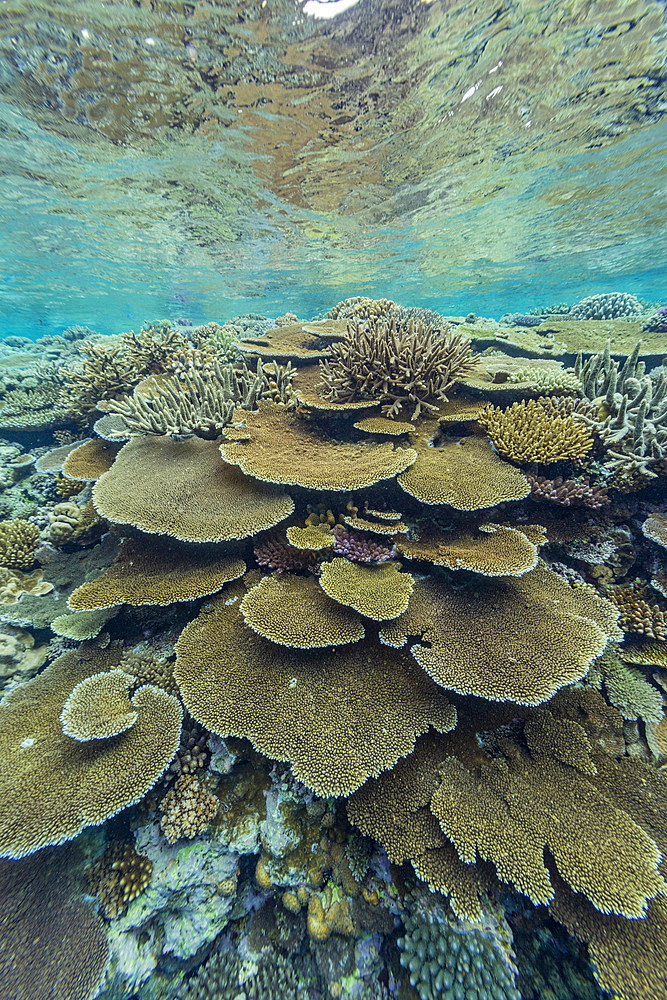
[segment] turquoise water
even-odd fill
[[[312,316],[352,293],[387,298],[452,314],[494,315],[606,291],[627,291],[654,302],[664,293],[662,270],[666,246],[664,188],[664,6],[659,3],[504,3],[497,6],[416,2],[361,3],[330,21],[304,16],[298,4],[274,0],[267,4],[30,3],[13,0],[0,9],[0,121],[3,135],[0,206],[5,251],[0,278],[0,305],[7,331],[32,337],[79,322],[110,333],[162,315],[183,314],[196,321],[254,311]]]

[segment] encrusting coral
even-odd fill
[[[160,809],[162,816],[160,823],[162,831],[169,842],[174,844],[179,838],[193,839],[204,831],[213,820],[220,804],[216,796],[205,787],[194,774],[182,774],[160,802]]]
[[[138,854],[131,842],[112,841],[87,872],[86,887],[89,894],[97,898],[99,909],[106,918],[113,919],[122,915],[132,901],[144,892],[150,881],[153,867],[152,861],[145,856]]]
[[[498,452],[517,463],[549,463],[563,460],[580,459],[589,453],[593,445],[593,439],[589,430],[582,423],[578,413],[579,408],[572,397],[541,397],[514,403],[505,410],[488,404],[480,412],[478,421],[484,427]]]
[[[342,342],[332,345],[329,358],[321,362],[320,371],[324,397],[339,402],[369,399],[383,403],[382,412],[390,418],[398,416],[404,406],[413,408],[410,420],[416,419],[423,410],[437,412],[437,402],[447,399],[447,393],[458,380],[472,370],[477,361],[471,352],[469,339],[449,330],[437,330],[419,321],[398,322],[393,318],[388,321],[370,319],[365,325],[358,322],[349,325],[347,335]]]

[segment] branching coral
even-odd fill
[[[0,566],[9,568],[25,570],[33,566],[35,559],[35,550],[39,542],[39,530],[36,525],[21,519],[0,521]]]
[[[97,898],[100,911],[109,919],[117,918],[122,915],[132,901],[144,892],[150,881],[153,867],[152,861],[145,856],[138,854],[131,842],[112,841],[91,867],[87,874],[87,891]]]
[[[363,325],[358,322],[350,325],[345,340],[331,347],[331,357],[321,363],[322,396],[332,400],[342,402],[358,399],[372,399],[384,404],[382,410],[388,417],[397,417],[403,407],[412,407],[411,420],[417,419],[422,410],[437,412],[437,401],[447,400],[447,393],[456,382],[472,370],[476,361],[471,352],[469,339],[459,334],[434,329],[419,321],[400,324],[393,318],[388,322],[372,320]]]
[[[589,476],[578,479],[564,479],[560,476],[553,479],[541,476],[525,474],[531,488],[531,493],[536,499],[549,501],[564,506],[581,506],[593,509],[599,509],[610,502],[606,486],[597,486],[591,485]]]
[[[571,397],[552,397],[525,400],[515,403],[505,410],[488,404],[479,414],[479,422],[485,428],[495,447],[501,454],[519,463],[543,462],[548,463],[571,459],[579,459],[587,455],[593,445],[593,439],[588,429],[582,425],[579,411],[583,408]]]
[[[627,477],[632,470],[648,477],[656,476],[653,466],[667,457],[667,376],[663,373],[655,383],[645,372],[645,364],[639,361],[640,342],[622,365],[611,358],[609,340],[603,352],[588,359],[584,365],[580,354],[575,369],[581,379],[585,398],[590,401],[593,409],[582,417],[599,437],[606,451],[605,462],[610,469]]]
[[[261,358],[254,373],[245,365],[220,364],[215,357],[211,366],[205,371],[192,370],[175,377],[153,382],[146,393],[136,393],[132,396],[121,400],[110,401],[105,407],[107,412],[121,416],[129,433],[188,435],[195,434],[203,438],[214,439],[219,436],[223,428],[233,420],[236,409],[253,409],[259,399],[269,398],[277,402],[288,403],[292,400],[291,382],[293,371],[290,365],[285,368],[277,364],[262,366]]]
[[[662,601],[652,601],[646,588],[640,584],[628,584],[609,587],[606,595],[619,609],[621,613],[619,623],[625,631],[643,635],[650,639],[667,640],[667,609]]]
[[[169,842],[174,843],[181,838],[192,839],[202,833],[214,819],[220,805],[218,798],[194,775],[184,773],[176,781],[173,787],[169,790],[160,803],[161,820],[160,824],[162,831]]]

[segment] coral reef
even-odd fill
[[[305,1000],[307,994],[305,986],[301,984],[292,963],[280,955],[270,955],[256,963],[244,962],[234,951],[218,948],[179,992],[177,1000],[218,1000],[226,996],[232,996],[237,1000]]]
[[[363,325],[357,322],[350,326],[344,340],[332,346],[330,358],[321,363],[320,371],[324,397],[339,402],[368,399],[383,403],[382,412],[389,417],[397,417],[404,408],[412,408],[411,420],[416,419],[423,410],[437,412],[437,403],[447,399],[447,393],[456,382],[474,367],[475,360],[471,352],[469,339],[449,330],[435,329],[419,321],[402,324],[393,318],[388,322],[372,320]]]
[[[146,857],[137,853],[131,842],[112,841],[87,872],[87,891],[97,899],[99,910],[107,919],[113,919],[122,915],[132,901],[144,892],[150,881],[153,867],[152,862]]]
[[[160,803],[161,821],[161,829],[169,843],[173,843],[182,838],[193,839],[203,832],[213,820],[220,804],[216,796],[205,787],[194,774],[183,773],[166,794]]]
[[[583,458],[593,447],[593,438],[578,416],[579,408],[571,397],[556,397],[550,396],[527,400],[513,404],[506,410],[488,404],[479,414],[479,422],[486,430],[495,448],[503,455],[519,463],[546,463]]]
[[[35,559],[35,550],[39,542],[39,530],[33,523],[20,519],[0,522],[0,566],[15,569],[25,570],[33,567]]]
[[[606,486],[590,484],[590,477],[586,476],[579,479],[565,479],[561,476],[552,479],[542,476],[533,476],[527,472],[526,476],[531,488],[531,493],[535,499],[548,501],[564,506],[581,506],[597,510],[610,503]]]
[[[642,311],[641,302],[632,294],[615,292],[594,295],[583,299],[571,307],[570,315],[573,319],[594,320],[607,320],[623,318],[635,318],[641,315]]]

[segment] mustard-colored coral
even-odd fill
[[[118,453],[120,446],[101,438],[94,438],[70,451],[63,463],[63,475],[67,478],[78,481],[96,481],[102,474],[110,469]]]
[[[648,516],[642,526],[642,531],[645,536],[658,544],[663,548],[667,548],[667,515],[657,512]]]
[[[144,892],[150,882],[153,868],[153,864],[149,858],[138,853],[131,842],[112,841],[91,867],[87,874],[87,892],[97,898],[99,908],[106,918],[112,919],[120,917],[132,901]]]
[[[412,448],[396,448],[392,443],[376,444],[352,444],[324,437],[316,432],[310,424],[276,404],[260,400],[258,412],[240,414],[250,434],[250,441],[224,441],[219,448],[225,461],[239,466],[244,473],[264,482],[286,485],[296,485],[317,490],[344,491],[364,488],[386,479],[390,479],[410,466],[417,455]]]
[[[474,586],[456,588],[434,577],[417,582],[407,612],[382,628],[381,641],[400,648],[410,635],[422,637],[410,649],[416,660],[442,687],[492,700],[508,700],[532,706],[547,700],[559,688],[584,676],[593,660],[603,652],[609,638],[620,638],[615,608],[589,587],[574,588],[541,562],[535,570],[522,576],[475,581]]]
[[[487,431],[496,449],[503,455],[519,463],[541,462],[545,463],[582,458],[589,453],[593,445],[593,439],[587,427],[577,418],[575,401],[570,397],[539,397],[514,403],[505,410],[488,404],[479,414],[478,421]]]
[[[294,526],[287,528],[286,533],[287,539],[291,545],[298,549],[310,551],[322,551],[333,547],[335,543],[335,537],[326,524],[322,526],[318,525],[308,524],[304,527]]]
[[[430,726],[445,730],[455,726],[456,714],[434,683],[405,656],[371,642],[361,642],[347,648],[343,657],[336,648],[309,652],[282,647],[263,639],[246,627],[238,607],[238,599],[223,594],[205,605],[197,618],[186,627],[177,643],[176,681],[191,715],[218,735],[246,736],[257,750],[275,759],[291,761],[294,775],[322,796],[348,794],[373,774],[379,774],[412,749],[417,734]]]
[[[646,588],[640,584],[625,584],[607,588],[607,596],[618,608],[620,612],[619,624],[627,632],[643,635],[648,639],[661,640],[667,640],[667,608],[662,601],[652,599]]]
[[[180,546],[174,543],[157,545],[151,538],[140,538],[122,541],[117,559],[102,575],[83,584],[72,593],[68,601],[69,607],[77,611],[108,608],[123,604],[136,605],[166,605],[179,601],[194,600],[220,590],[229,581],[237,578],[245,572],[246,566],[243,559],[214,552],[201,552],[196,548]]]
[[[446,531],[432,528],[422,532],[418,538],[398,539],[396,544],[398,553],[410,559],[426,561],[439,566],[445,566],[451,569],[464,569],[486,576],[520,576],[536,567],[538,559],[538,547],[520,530],[506,526],[488,523],[479,525],[475,531],[456,529]]]
[[[129,690],[136,679],[118,668],[92,675],[79,682],[66,700],[60,716],[64,734],[80,741],[85,741],[111,738],[131,728],[138,719],[138,713],[134,708],[129,695]]]
[[[53,584],[43,579],[43,570],[35,570],[27,574],[0,566],[0,604],[7,605],[16,604],[23,593],[28,593],[35,596],[41,596],[54,590]]]
[[[220,804],[218,798],[193,774],[182,774],[160,802],[160,810],[162,814],[160,825],[166,839],[172,844],[181,838],[192,839],[205,831],[214,818]]]
[[[114,738],[81,742],[63,734],[60,712],[73,689],[81,681],[114,665],[115,651],[83,648],[62,655],[37,677],[9,692],[0,704],[0,855],[18,858],[49,845],[72,839],[87,825],[98,824],[142,798],[167,768],[179,745],[182,711],[177,700],[156,688],[144,686],[133,695],[132,706],[139,716],[132,727]]]
[[[499,457],[488,441],[472,436],[461,439],[449,439],[433,448],[427,435],[421,435],[414,443],[419,455],[412,466],[398,476],[398,483],[403,489],[421,503],[429,505],[444,504],[463,511],[471,511],[492,506],[505,501],[522,499],[529,495],[530,487],[526,477],[517,469]]]
[[[320,579],[320,585],[325,592],[338,603],[354,609],[366,617],[380,621],[392,619],[404,612],[408,606],[413,587],[413,579],[408,573],[400,572],[400,565],[390,561],[375,565],[363,565],[341,558],[335,558],[330,562],[323,564]]]
[[[0,521],[0,566],[20,570],[30,569],[33,565],[35,560],[35,550],[39,542],[39,530],[36,525],[22,519]]]
[[[98,480],[93,491],[93,501],[99,514],[112,522],[131,525],[147,533],[168,535],[178,540],[198,542],[219,541],[246,537],[273,526],[291,514],[294,508],[291,498],[244,476],[235,468],[222,462],[216,443],[195,437],[177,441],[167,437],[134,437],[120,451],[111,469]]]
[[[260,636],[280,645],[305,649],[312,649],[357,642],[364,637],[365,631],[362,621],[353,611],[332,599],[323,591],[315,580],[286,573],[279,576],[266,576],[244,596],[240,606],[240,610],[247,625]]]

